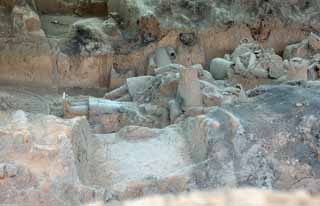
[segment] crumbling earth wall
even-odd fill
[[[114,28],[120,28],[116,34],[107,31],[111,24],[107,22],[98,24],[94,20],[86,29],[74,36],[72,32],[61,39],[50,36],[50,32],[42,30],[43,23],[41,16],[45,13],[51,14],[55,11],[45,12],[41,5],[47,5],[46,1],[40,0],[28,4],[19,2],[4,6],[11,9],[1,9],[1,24],[5,25],[0,37],[1,42],[0,50],[1,80],[13,83],[31,84],[62,87],[93,87],[114,88],[115,79],[131,70],[135,76],[147,73],[147,60],[157,48],[170,46],[176,50],[177,55],[176,62],[182,64],[187,65],[190,61],[194,64],[201,63],[207,67],[213,57],[221,57],[226,53],[232,51],[242,39],[256,40],[266,47],[272,47],[278,52],[283,51],[286,45],[302,40],[311,31],[320,30],[316,22],[318,3],[313,1],[286,4],[279,1],[262,2],[250,1],[250,3],[242,1],[233,3],[210,1],[177,1],[173,2],[169,1],[108,1],[108,7],[109,19],[114,19],[116,24],[112,24]],[[72,26],[53,19],[49,24],[67,28]],[[101,36],[96,36],[99,29],[106,33]],[[192,33],[192,37],[186,40],[185,35]],[[74,50],[74,46],[84,48]],[[75,28],[80,28],[81,24],[77,24]],[[66,1],[65,4],[75,4]]]

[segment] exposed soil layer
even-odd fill
[[[126,205],[222,205],[235,206],[239,204],[273,206],[278,204],[314,206],[320,203],[316,195],[320,193],[320,45],[319,2],[315,0],[287,1],[237,0],[233,1],[199,0],[135,0],[5,0],[0,2],[0,204],[17,205]],[[251,187],[275,190],[305,190],[291,198],[287,193],[274,193],[261,190],[232,190],[211,193],[196,193],[174,197],[178,193],[236,188]],[[170,195],[133,201],[132,199],[161,194]]]

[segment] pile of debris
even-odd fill
[[[65,117],[87,115],[95,124],[99,123],[115,129],[108,130],[106,131],[113,132],[126,125],[135,125],[162,128],[170,124],[176,123],[188,117],[206,113],[212,106],[218,106],[232,102],[240,98],[244,100],[245,94],[240,85],[233,86],[224,81],[218,81],[214,80],[209,72],[203,69],[202,65],[193,65],[189,67],[176,64],[168,64],[161,67],[154,69],[154,76],[146,76],[132,77],[127,79],[125,84],[105,94],[104,99],[88,97],[86,101],[69,98],[65,99]],[[101,116],[98,118],[94,117]]]
[[[245,88],[251,88],[264,83],[277,83],[289,80],[315,80],[319,79],[319,67],[320,37],[314,33],[311,33],[309,38],[300,43],[288,46],[284,53],[284,59],[275,53],[273,49],[266,49],[256,42],[249,42],[248,40],[244,40],[234,51],[231,55],[226,54],[224,58],[216,58],[211,61],[210,67],[210,71],[214,78],[222,80],[224,79],[228,79],[234,82],[242,83]],[[244,79],[248,82],[243,81]]]

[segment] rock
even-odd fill
[[[79,181],[82,177],[80,161],[82,157],[76,148],[77,142],[82,138],[90,138],[87,136],[90,130],[88,123],[84,118],[78,118],[70,120],[65,120],[52,116],[47,116],[39,114],[24,114],[25,118],[24,126],[28,132],[31,140],[22,144],[13,142],[6,144],[1,144],[0,158],[2,163],[0,165],[1,186],[0,189],[0,198],[3,203],[7,203],[19,205],[43,205],[43,203],[50,205],[73,205],[90,204],[88,203],[103,201],[102,196],[104,192],[104,188],[85,186]],[[13,115],[7,113],[1,112],[2,120],[2,130],[8,129],[13,133],[20,131],[21,125],[19,125],[16,119],[18,115],[23,115],[22,113]],[[5,138],[5,134],[2,131],[0,137],[2,143]]]
[[[214,79],[218,80],[222,80],[228,77],[228,72],[229,72],[232,70],[234,63],[230,61],[220,58],[216,58],[212,60],[210,64],[210,71]]]

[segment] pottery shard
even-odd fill
[[[130,96],[132,97],[133,101],[137,101],[137,102],[143,98],[146,91],[152,87],[152,85],[154,78],[153,76],[143,76],[139,77],[136,77],[128,78],[127,81],[128,88]]]

